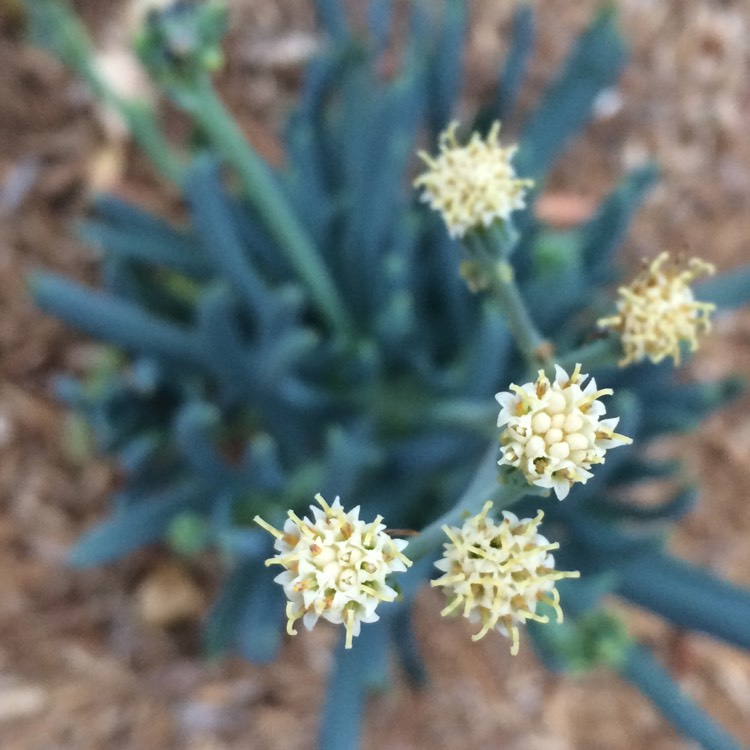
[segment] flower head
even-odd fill
[[[433,157],[423,151],[418,154],[430,168],[414,181],[414,186],[424,188],[420,199],[441,213],[452,238],[461,238],[470,229],[490,225],[497,219],[507,220],[512,212],[525,206],[525,190],[533,185],[533,180],[517,179],[511,160],[518,146],[504,148],[499,145],[500,123],[495,121],[485,141],[475,131],[466,145],[460,145],[455,137],[458,123],[454,122],[439,136],[440,155]]]
[[[141,15],[143,21],[135,40],[136,51],[144,67],[156,82],[175,94],[193,86],[205,76],[218,70],[223,62],[222,41],[227,28],[227,5],[220,0],[169,2],[162,0],[148,0],[139,3],[135,10],[136,16]]]
[[[618,315],[600,319],[598,325],[619,332],[625,356],[618,364],[622,366],[648,358],[655,364],[670,356],[678,366],[680,362],[680,342],[687,342],[692,352],[698,348],[698,333],[709,331],[711,327],[710,315],[715,309],[715,304],[696,301],[689,284],[700,275],[715,273],[714,266],[695,257],[686,263],[670,262],[669,253],[663,252],[638,274],[630,285],[619,288]]]
[[[464,617],[481,622],[483,628],[471,638],[478,641],[493,628],[512,639],[511,654],[518,653],[519,637],[518,626],[528,619],[547,623],[550,617],[536,614],[537,604],[541,602],[553,607],[559,623],[563,617],[555,582],[562,578],[579,578],[579,572],[562,572],[554,570],[554,557],[549,553],[560,545],[550,542],[537,531],[544,515],[540,510],[534,519],[520,519],[512,513],[503,510],[503,519],[499,524],[487,515],[493,504],[488,501],[480,513],[466,521],[461,528],[443,527],[450,541],[444,545],[444,555],[435,566],[445,574],[430,583],[434,586],[442,586],[450,600],[448,606],[441,612],[444,616],[462,608]]]
[[[386,583],[386,578],[392,573],[405,571],[411,563],[402,552],[408,542],[389,537],[379,515],[369,524],[359,519],[359,506],[345,513],[338,498],[329,506],[319,493],[316,498],[321,508],[311,506],[312,520],[307,517],[301,519],[290,510],[282,533],[256,515],[255,521],[276,537],[275,547],[277,554],[266,561],[266,565],[279,564],[285,569],[274,580],[282,585],[288,600],[286,611],[288,620],[287,631],[295,635],[294,622],[301,617],[306,628],[311,629],[320,617],[337,624],[344,623],[346,630],[346,648],[351,648],[353,637],[359,635],[361,624],[377,621],[379,617],[375,611],[380,601],[393,601],[398,593]]]
[[[593,377],[583,389],[582,384],[589,375],[581,374],[579,363],[570,377],[560,366],[555,365],[556,377],[552,383],[540,369],[536,382],[510,386],[510,391],[496,394],[496,398],[502,407],[498,419],[498,427],[506,426],[500,437],[501,451],[500,465],[508,465],[518,468],[530,483],[543,488],[553,488],[559,500],[564,499],[575,482],[585,483],[592,475],[589,470],[593,464],[603,463],[606,449],[633,442],[629,437],[613,432],[620,418],[600,419],[606,408],[599,398],[613,393],[611,389],[598,389]]]

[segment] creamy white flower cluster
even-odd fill
[[[686,263],[670,262],[669,253],[663,252],[638,274],[629,286],[619,287],[618,314],[600,319],[598,325],[619,332],[625,356],[619,363],[621,367],[647,358],[657,364],[667,357],[672,357],[677,366],[680,362],[680,342],[688,344],[691,352],[698,348],[698,334],[711,329],[710,315],[715,309],[715,304],[696,301],[689,284],[701,275],[715,273],[714,266],[695,257]]]
[[[580,573],[556,571],[554,559],[550,552],[560,547],[537,532],[543,517],[541,510],[534,519],[520,519],[511,512],[503,511],[503,520],[497,523],[487,515],[493,504],[488,501],[480,513],[466,521],[462,527],[442,527],[450,541],[444,545],[444,555],[435,566],[445,574],[430,583],[443,588],[450,602],[441,614],[446,615],[459,611],[472,622],[481,622],[481,630],[471,638],[477,641],[493,629],[511,638],[511,654],[517,654],[519,646],[519,626],[528,620],[549,623],[549,616],[536,614],[537,605],[542,602],[553,608],[560,623],[563,617],[555,582],[564,578],[578,578]]]
[[[375,611],[380,601],[393,601],[398,593],[385,581],[390,574],[405,571],[412,563],[403,553],[407,541],[390,538],[379,515],[369,524],[359,519],[359,506],[345,513],[338,497],[330,506],[319,493],[315,498],[321,507],[311,506],[312,518],[300,518],[290,510],[282,532],[256,516],[254,521],[276,537],[275,547],[277,554],[266,561],[266,565],[277,564],[286,569],[273,580],[282,585],[288,600],[286,611],[288,620],[287,631],[295,635],[294,622],[301,618],[307,629],[311,629],[320,617],[337,624],[343,623],[346,629],[346,648],[351,648],[352,638],[360,633],[361,623],[375,622],[380,618]]]
[[[536,381],[519,386],[511,383],[510,391],[495,394],[501,406],[497,424],[505,429],[500,436],[501,457],[498,463],[519,468],[529,483],[544,488],[552,488],[560,501],[567,496],[572,485],[577,482],[585,483],[592,475],[589,470],[593,464],[603,463],[607,449],[632,442],[629,438],[614,432],[620,418],[600,419],[606,410],[599,397],[612,394],[612,389],[598,389],[594,378],[584,387],[581,387],[588,375],[580,373],[580,363],[570,376],[559,366],[555,365],[556,377],[552,383],[541,369]]]
[[[513,211],[525,207],[525,191],[534,184],[532,180],[517,178],[511,160],[518,146],[504,148],[499,145],[500,122],[494,123],[485,141],[476,131],[466,145],[459,145],[456,136],[457,123],[453,122],[440,136],[439,143],[440,153],[435,158],[424,152],[418,154],[429,168],[414,181],[414,186],[423,189],[420,199],[442,215],[451,237],[460,238],[471,229],[492,224],[496,219],[507,220]]]

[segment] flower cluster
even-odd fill
[[[556,375],[554,382],[550,382],[543,370],[539,371],[537,381],[519,386],[511,383],[510,391],[495,394],[501,406],[497,425],[505,428],[500,437],[501,451],[500,465],[508,465],[518,468],[530,483],[543,488],[552,488],[560,500],[564,499],[575,482],[585,483],[592,475],[589,470],[593,464],[603,463],[607,449],[632,442],[629,438],[614,432],[620,418],[600,419],[606,410],[599,397],[612,394],[612,389],[598,389],[593,377],[584,388],[582,384],[588,376],[580,372],[581,367],[579,363],[570,377],[560,366],[555,365]]]
[[[285,569],[274,580],[282,585],[288,600],[286,611],[288,620],[287,631],[295,635],[294,622],[301,618],[308,629],[312,628],[320,617],[337,624],[344,623],[346,630],[346,648],[351,648],[353,637],[359,635],[361,624],[379,620],[375,610],[381,601],[394,601],[397,592],[385,581],[390,574],[404,571],[412,564],[403,553],[407,541],[390,538],[379,515],[369,524],[359,519],[359,506],[345,513],[338,498],[329,506],[319,493],[315,498],[322,508],[311,506],[312,520],[306,517],[301,519],[290,510],[282,533],[256,515],[255,521],[276,537],[275,548],[278,554],[266,561],[266,565],[279,564]]]
[[[714,266],[697,258],[692,259],[686,263],[670,262],[668,253],[664,252],[652,261],[630,284],[619,288],[618,314],[598,320],[598,325],[619,332],[625,356],[618,364],[622,366],[648,358],[655,364],[670,356],[678,366],[680,361],[680,344],[684,342],[689,345],[691,351],[696,351],[698,344],[698,334],[711,329],[710,315],[715,309],[715,305],[695,300],[689,284],[701,274],[714,274]]]
[[[433,157],[423,151],[418,154],[430,168],[414,181],[414,186],[423,189],[421,200],[440,212],[452,237],[461,239],[469,229],[491,225],[496,219],[507,220],[513,211],[525,207],[525,190],[533,185],[533,180],[517,179],[511,160],[518,147],[502,148],[499,143],[500,124],[496,121],[485,140],[475,131],[466,145],[460,145],[455,137],[458,123],[454,122],[440,135],[440,155]]]
[[[477,641],[493,629],[511,638],[511,654],[517,654],[519,646],[519,625],[529,620],[548,622],[550,617],[536,614],[537,603],[545,603],[555,610],[558,623],[563,619],[555,582],[564,578],[578,578],[580,573],[555,571],[552,551],[560,546],[556,543],[551,543],[537,531],[543,517],[541,510],[534,519],[520,519],[512,513],[503,510],[503,520],[497,523],[487,515],[493,504],[488,501],[479,514],[467,520],[462,527],[442,527],[450,541],[444,545],[444,555],[435,566],[445,574],[430,584],[443,587],[450,602],[441,614],[447,615],[460,609],[471,622],[481,622],[481,630],[471,638]]]

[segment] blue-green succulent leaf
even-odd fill
[[[112,561],[148,544],[158,541],[165,535],[172,520],[178,513],[197,509],[209,503],[216,492],[192,478],[148,497],[140,498],[137,503],[117,511],[106,520],[84,534],[70,554],[70,563],[78,567],[89,567]]]
[[[78,224],[78,233],[83,241],[123,260],[145,263],[154,266],[162,266],[198,279],[205,279],[212,273],[212,269],[206,258],[200,254],[193,240],[185,233],[169,226],[166,222],[149,230],[142,230],[137,227],[121,227],[110,225],[103,221],[91,220]]]
[[[77,409],[82,407],[85,396],[85,387],[83,382],[71,376],[63,375],[65,376],[56,376],[53,380],[53,388],[56,398],[68,406]]]
[[[407,70],[383,91],[381,96],[374,98],[354,137],[365,147],[362,156],[356,156],[358,149],[352,150],[356,163],[351,166],[350,175],[352,195],[357,196],[352,202],[347,223],[346,257],[342,258],[342,267],[348,270],[345,286],[354,309],[364,307],[369,314],[381,304],[385,282],[382,272],[383,254],[391,250],[394,233],[401,228],[399,212],[403,205],[404,189],[404,173],[408,162],[412,155],[413,141],[424,105],[424,69],[418,57]]]
[[[742,750],[741,745],[712,720],[707,714],[684,693],[671,675],[658,663],[650,649],[644,646],[634,646],[628,653],[625,661],[619,670],[621,675],[636,686],[655,706],[677,730],[706,750]]]
[[[321,480],[320,492],[323,496],[338,495],[345,499],[353,496],[355,489],[365,470],[379,459],[372,441],[369,427],[364,425],[357,429],[349,430],[339,427],[332,427],[327,437],[327,448],[324,474]]]
[[[581,249],[583,266],[590,283],[598,283],[608,281],[613,274],[610,265],[614,251],[618,249],[624,238],[634,214],[642,202],[645,195],[658,178],[658,171],[655,165],[649,164],[631,172],[609,196],[603,201],[596,214],[582,229]]]
[[[413,611],[411,606],[404,604],[390,617],[390,623],[393,649],[406,676],[411,684],[416,687],[424,686],[428,679],[427,671],[422,658],[413,625]]]
[[[309,118],[301,112],[293,116],[287,129],[285,139],[290,166],[287,178],[286,188],[292,202],[299,212],[304,223],[312,236],[324,237],[328,231],[333,211],[330,200],[309,200],[309,195],[325,196],[328,190],[325,168],[322,158],[322,150],[316,138],[315,129]]]
[[[178,413],[174,422],[175,440],[183,454],[200,475],[219,486],[226,482],[230,475],[227,465],[218,452],[215,440],[216,429],[220,426],[221,412],[213,405],[196,401],[187,403]]]
[[[334,666],[329,678],[318,737],[318,746],[327,750],[352,750],[359,747],[361,734],[368,675],[371,675],[372,659],[375,651],[370,652],[370,642],[377,639],[378,635],[372,628],[384,627],[382,623],[364,624],[352,648],[347,651],[344,647],[343,633],[334,652]]]
[[[319,23],[328,34],[336,41],[341,41],[346,39],[349,33],[348,26],[344,9],[340,0],[315,0],[314,3]]]
[[[141,352],[178,361],[196,363],[202,360],[188,331],[163,321],[147,313],[139,306],[96,291],[91,290],[52,274],[36,273],[29,282],[33,297],[40,308],[96,338],[111,342],[131,351]]]
[[[501,72],[499,84],[494,106],[494,119],[507,120],[514,112],[517,100],[534,46],[535,28],[533,10],[529,4],[523,3],[518,6],[514,13],[512,24],[511,44]]]
[[[252,313],[261,317],[272,307],[272,294],[251,263],[234,225],[231,208],[221,182],[219,168],[215,161],[206,157],[199,157],[194,162],[187,175],[184,188],[185,196],[189,203],[193,225],[207,253],[227,280],[234,285],[239,297]]]
[[[214,657],[222,655],[234,647],[238,634],[238,625],[246,609],[253,585],[262,572],[263,564],[263,548],[271,555],[270,545],[265,545],[261,548],[253,550],[251,555],[237,563],[229,573],[208,616],[203,628],[203,646],[208,655]]]
[[[616,577],[613,573],[607,571],[600,573],[588,574],[578,579],[564,579],[558,582],[556,586],[560,595],[564,613],[576,617],[598,609],[603,598],[611,594],[615,588]],[[567,555],[563,551],[563,555],[555,555],[557,569],[568,569]]]
[[[699,301],[711,302],[721,309],[734,309],[750,302],[750,266],[742,266],[725,273],[696,282],[693,286],[695,296]]]
[[[513,344],[505,319],[499,311],[488,308],[480,322],[467,364],[466,385],[465,395],[485,398],[493,395],[505,386],[507,364]],[[488,409],[494,408],[493,403],[488,403]]]
[[[592,512],[607,517],[646,522],[653,521],[675,521],[691,511],[698,500],[699,494],[695,488],[687,488],[678,492],[668,500],[655,505],[642,505],[609,499],[599,504],[591,503]],[[642,478],[636,475],[637,480]]]
[[[617,565],[623,565],[628,561],[645,557],[660,553],[664,540],[662,533],[646,533],[635,529],[624,532],[618,531],[612,522],[590,515],[588,498],[582,496],[581,490],[576,490],[576,497],[574,502],[549,506],[546,515],[546,523],[551,525],[558,520],[564,521],[570,537],[570,544],[558,555],[567,567],[580,570],[586,574],[607,572],[614,567],[613,559],[617,561]],[[524,500],[519,505],[519,512],[533,513],[531,500]]]
[[[617,19],[614,6],[610,4],[602,9],[590,27],[579,37],[560,74],[545,93],[540,103],[531,115],[523,130],[519,152],[515,160],[516,170],[520,175],[543,181],[552,164],[574,134],[582,128],[590,117],[597,96],[608,87],[616,83],[627,57],[626,44],[617,27]]]
[[[462,78],[462,52],[467,20],[467,9],[465,0],[446,0],[440,22],[440,27],[430,54],[430,63],[428,69],[428,117],[432,132],[436,134],[443,130],[449,123],[458,96]]]
[[[642,482],[654,479],[667,479],[676,476],[680,471],[682,464],[679,460],[658,461],[636,456],[623,463],[611,477],[611,484]]]
[[[718,578],[709,572],[689,563],[660,552],[653,553],[620,561],[616,571],[618,578],[617,593],[636,604],[653,611],[669,620],[679,627],[703,632],[745,649],[750,649],[750,591]]]
[[[649,419],[644,422],[641,437],[656,435],[665,432],[686,432],[691,430],[711,413],[739,396],[745,390],[746,382],[743,377],[730,377],[719,381],[689,384],[671,384],[672,387],[663,391],[652,390],[648,395],[647,410]]]
[[[133,226],[147,232],[155,228],[160,229],[163,224],[163,220],[138,205],[124,200],[112,194],[104,193],[93,197],[93,214],[100,220],[108,224],[122,228]]]
[[[269,663],[276,658],[282,641],[284,610],[284,598],[279,585],[273,579],[279,570],[267,569],[256,562],[256,571],[249,585],[244,608],[238,619],[236,629],[236,642],[239,653],[251,662],[258,664]]]
[[[390,681],[389,668],[389,649],[391,642],[387,621],[382,615],[380,622],[370,624],[369,628],[363,627],[362,632],[356,641],[354,647],[363,646],[369,650],[368,659],[361,677],[366,691],[383,692],[388,686]],[[365,629],[367,629],[365,642],[360,642]],[[392,603],[385,603],[386,607]]]
[[[393,13],[393,0],[369,0],[367,7],[367,22],[372,43],[377,53],[386,47],[388,43]]]
[[[275,440],[268,435],[262,433],[253,437],[248,443],[242,462],[248,476],[252,477],[254,485],[268,492],[282,492],[288,480],[280,459],[278,446]]]
[[[163,437],[155,433],[143,433],[134,439],[126,443],[121,449],[117,451],[117,458],[119,462],[126,474],[134,474],[142,470],[152,459],[161,446],[163,441]]]
[[[235,395],[252,390],[255,386],[257,380],[251,356],[236,317],[235,300],[229,289],[224,284],[217,284],[206,289],[200,301],[198,329],[202,352],[207,361],[216,363],[216,369]]]

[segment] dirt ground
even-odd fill
[[[83,215],[92,191],[105,187],[168,211],[175,199],[110,125],[108,130],[84,89],[44,55],[20,43],[15,1],[0,1],[0,531],[0,747],[12,750],[294,750],[313,746],[332,633],[324,628],[289,641],[277,664],[256,668],[235,659],[209,664],[199,654],[198,623],[217,581],[211,560],[176,565],[162,549],[144,552],[103,570],[80,572],[65,567],[66,550],[81,531],[103,515],[115,471],[104,463],[78,463],[63,447],[65,417],[49,394],[54,373],[80,370],[90,359],[93,345],[32,308],[23,281],[34,268],[53,269],[83,280],[96,280],[96,258],[72,236],[71,223]],[[601,101],[596,121],[566,155],[552,181],[544,210],[561,221],[584,216],[625,170],[654,157],[664,172],[632,229],[627,250],[634,257],[670,248],[701,255],[725,270],[749,260],[750,217],[750,5],[744,0],[617,0],[634,56],[620,86]],[[608,673],[576,679],[545,673],[527,647],[514,659],[500,638],[471,643],[461,622],[439,619],[440,598],[425,590],[420,601],[418,631],[432,678],[428,687],[416,693],[396,674],[393,689],[370,700],[364,748],[398,750],[499,747],[509,750],[675,750],[688,747],[635,691]],[[671,544],[676,551],[740,584],[750,585],[750,508],[744,490],[749,484],[750,396],[746,396],[677,446],[705,488],[700,505],[681,525]],[[222,88],[252,139],[271,157],[279,155],[272,133],[297,85],[297,58],[310,44],[310,1],[235,0],[230,63]],[[651,617],[630,609],[629,622],[679,677],[681,686],[745,743],[750,743],[750,657],[703,637],[680,634]],[[541,37],[524,100],[529,104],[597,3],[592,0],[536,0]],[[476,0],[467,54],[467,102],[489,89],[505,46],[510,3]],[[750,372],[750,312],[722,318],[691,369],[698,378]],[[148,605],[148,593],[166,577],[184,592],[188,622],[164,628]],[[77,2],[102,44],[116,44],[122,30],[109,3]]]

